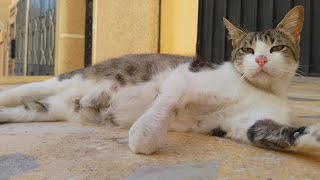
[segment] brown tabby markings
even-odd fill
[[[75,70],[70,72],[64,73],[58,76],[58,80],[61,81],[68,79],[70,79],[74,76],[76,75],[80,75],[82,76],[85,69],[78,69],[80,70]]]
[[[38,101],[32,101],[34,102],[30,102],[26,103],[23,105],[25,109],[25,110],[29,111],[27,110],[32,110],[38,112],[48,112],[49,108],[49,103],[42,102]]]
[[[116,81],[120,83],[121,86],[125,86],[127,82],[126,81],[124,78],[125,77],[121,74],[116,74],[115,77]]]
[[[178,65],[191,62],[193,59],[192,57],[172,55],[154,54],[144,54],[140,55],[129,55],[117,58],[110,59],[106,61],[97,64],[91,67],[86,68],[82,70],[74,71],[60,75],[59,78],[60,81],[71,78],[77,74],[80,74],[84,79],[88,79],[98,81],[107,79],[114,80],[123,86],[132,85],[143,82],[149,81],[157,74],[162,71],[176,68]]]
[[[134,65],[129,65],[126,69],[126,73],[127,71],[128,75],[133,76],[137,70],[135,66]]]
[[[255,123],[255,124],[251,126],[247,132],[248,139],[253,143],[259,146],[264,147],[270,149],[274,149],[276,150],[289,148],[291,146],[295,146],[297,138],[305,134],[305,127],[291,127],[286,125],[282,125],[274,121],[270,120],[260,120]]]
[[[204,70],[211,70],[216,69],[217,66],[214,63],[207,61],[204,60],[199,57],[198,57],[192,62],[191,63],[189,67],[189,70],[192,72],[198,72]]]

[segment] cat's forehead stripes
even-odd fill
[[[294,50],[297,46],[297,45],[292,38],[289,37],[288,34],[278,30],[265,30],[267,31],[254,32],[250,32],[243,36],[239,42],[238,46],[254,46],[255,44],[258,40],[266,43],[272,45],[282,45],[291,46]]]
[[[286,39],[283,34],[280,33],[282,32],[278,32],[274,30],[266,30],[268,31],[254,32],[250,32],[240,41],[239,45],[242,46],[255,46],[255,45],[258,40],[266,43],[271,45],[276,44],[286,43],[285,40]]]
[[[239,41],[238,45],[233,49],[237,52],[242,48],[251,48],[255,50],[257,42],[259,41],[269,45],[270,49],[272,46],[285,45],[287,48],[287,50],[283,51],[283,56],[288,57],[293,57],[293,58],[296,62],[299,61],[299,55],[300,49],[299,44],[295,43],[294,39],[287,34],[280,30],[265,30],[267,31],[253,32],[249,32],[244,35]],[[236,53],[233,55],[241,56],[241,53]],[[239,57],[233,57],[232,60],[239,59]]]

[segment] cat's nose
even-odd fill
[[[263,55],[261,55],[255,58],[257,59],[255,59],[256,63],[261,67],[264,67],[265,65],[268,61],[267,57]]]

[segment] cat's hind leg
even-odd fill
[[[71,98],[75,108],[74,111],[78,113],[81,118],[80,119],[81,123],[84,124],[103,124],[106,122],[104,117],[102,117],[101,113],[107,111],[110,105],[112,95],[118,91],[120,87],[117,82],[113,82],[112,80],[106,80],[102,82],[101,82],[81,97],[82,96],[75,96]]]
[[[0,106],[7,106],[7,107],[20,105],[27,101],[38,100],[55,94],[59,92],[65,88],[68,83],[70,83],[71,79],[61,81],[60,82],[58,78],[53,78],[48,80],[40,82],[36,82],[23,85],[17,87],[12,89],[5,90],[0,92]]]
[[[79,99],[79,104],[81,108],[93,108],[97,110],[100,109],[107,108],[109,105],[110,100],[111,96],[119,90],[120,86],[117,82],[113,82],[112,80],[105,80],[97,85],[97,86],[93,88],[89,91],[84,96]]]
[[[69,106],[71,104],[61,96],[57,95],[53,96],[39,100],[26,102],[22,105],[14,107],[0,107],[0,123],[24,122],[43,122],[63,120],[70,120],[74,113]]]

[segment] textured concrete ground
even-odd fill
[[[300,154],[270,151],[220,138],[188,133],[178,133],[174,132],[169,134],[170,144],[158,153],[147,156],[134,154],[129,151],[127,144],[127,130],[117,128],[105,127],[83,126],[76,123],[64,122],[55,122],[51,123],[28,123],[0,124],[0,179],[111,179],[212,179],[216,178],[221,179],[320,179],[320,152],[313,152],[309,154]],[[308,125],[320,123],[320,80],[316,78],[300,79],[293,82],[290,88],[289,99],[297,117],[294,121],[295,124]],[[12,88],[10,86],[0,86],[0,89]]]

